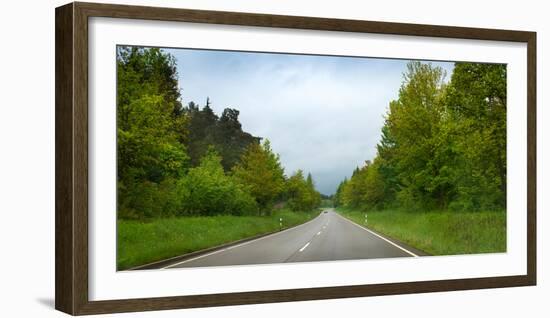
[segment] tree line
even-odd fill
[[[506,65],[456,62],[449,82],[444,81],[446,75],[443,69],[428,63],[413,61],[408,63],[397,99],[390,102],[381,133],[381,139],[377,146],[377,154],[373,160],[367,160],[364,165],[354,170],[352,176],[339,184],[334,200],[337,206],[367,209],[406,208],[410,210],[459,210],[472,211],[505,209],[506,205]]]
[[[269,214],[275,206],[286,205],[295,211],[309,211],[320,205],[321,199],[310,174],[305,176],[301,169],[289,177],[285,176],[279,156],[272,149],[269,140],[254,136],[242,130],[237,109],[226,108],[220,117],[212,110],[210,100],[202,107],[193,102],[182,106],[175,57],[157,48],[128,47],[120,46],[117,50],[117,206],[119,218],[146,218],[175,216],[227,214],[236,215],[258,215]]]

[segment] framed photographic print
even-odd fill
[[[56,309],[75,315],[199,307],[536,285],[536,33],[532,32],[320,18],[83,3],[74,2],[56,9]]]

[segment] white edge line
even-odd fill
[[[253,240],[248,241],[232,246],[218,250],[205,254],[194,257],[177,263],[173,264],[160,268],[162,270],[167,269],[189,262],[202,258],[209,256],[229,250],[235,248],[239,247],[267,238],[286,232],[288,232],[296,229],[312,222],[320,216],[318,216],[307,222],[291,228],[281,231],[270,234]]]
[[[419,256],[412,252],[387,239],[384,237],[364,227],[336,213],[337,215],[341,217],[345,220],[362,229],[368,232],[373,235],[374,235],[383,240],[398,248],[414,257],[419,257]]]
[[[303,246],[299,251],[300,252],[301,252],[307,248],[309,246],[311,242],[309,242]]]

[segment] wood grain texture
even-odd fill
[[[137,19],[205,23],[250,26],[303,29],[330,31],[357,32],[403,35],[470,39],[511,41],[518,42],[526,42],[530,32],[518,31],[430,25],[340,19],[309,17],[248,13],[216,11],[180,9],[140,6],[130,6],[109,4],[83,3],[76,2],[77,6],[91,16],[104,17]]]
[[[528,68],[527,81],[527,256],[528,278],[532,285],[536,285],[537,259],[536,255],[537,241],[536,235],[537,231],[536,222],[536,206],[537,198],[536,185],[537,179],[536,175],[537,157],[536,144],[537,140],[536,136],[537,132],[536,109],[536,95],[537,91],[536,84],[536,66],[537,62],[536,55],[536,33],[530,33],[527,52],[527,70]]]
[[[232,305],[400,294],[535,285],[536,281],[536,33],[532,32],[424,25],[258,14],[102,4],[82,3],[77,2],[56,8],[56,226],[56,309],[75,315]],[[528,202],[527,207],[527,275],[515,276],[383,284],[314,288],[170,297],[97,301],[88,301],[88,71],[88,17],[105,17],[253,26],[350,32],[360,32],[403,35],[522,42],[527,43],[528,80],[527,91],[528,114],[527,151]]]
[[[73,252],[74,230],[72,209],[73,199],[73,149],[72,144],[73,130],[72,126],[73,120],[73,113],[72,109],[73,103],[73,35],[72,20],[73,5],[69,4],[56,9],[55,44],[55,68],[56,72],[55,77],[55,181],[55,256],[56,260],[55,269],[55,308],[70,313],[74,312],[75,307],[73,302],[75,291],[73,284],[74,280],[75,256]]]
[[[74,224],[74,231],[77,238],[74,242],[75,265],[74,272],[74,285],[77,292],[74,297],[77,314],[80,308],[88,303],[89,280],[88,275],[88,15],[75,4],[73,25],[74,29],[74,69],[73,142],[74,152],[73,156],[74,192],[73,202]]]
[[[507,276],[509,277],[467,279],[398,283],[315,288],[282,290],[251,292],[186,296],[115,300],[91,302],[79,309],[78,314],[102,314],[109,313],[176,309],[219,306],[240,305],[263,303],[298,301],[373,296],[450,291],[473,289],[481,289],[516,286],[525,286],[532,285],[522,276]]]

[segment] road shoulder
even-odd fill
[[[396,239],[379,232],[367,226],[360,224],[356,223],[353,219],[347,217],[339,213],[335,209],[335,214],[352,223],[355,225],[360,227],[367,231],[380,237],[394,244],[407,251],[408,251],[417,256],[432,256],[432,255],[424,251],[409,245]]]
[[[123,271],[145,270],[162,269],[177,265],[177,264],[208,254],[220,251],[246,243],[265,238],[269,236],[285,232],[309,223],[318,218],[322,214],[320,214],[304,223],[299,224],[280,230],[264,233],[254,236],[226,243],[219,245],[196,251],[180,255],[166,259],[141,265],[124,270]]]

